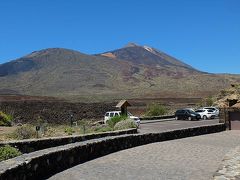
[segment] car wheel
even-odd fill
[[[192,117],[188,117],[188,120],[191,121],[192,119]]]
[[[176,115],[175,120],[179,120],[178,115],[177,117]]]
[[[140,123],[137,123],[137,129],[140,129],[141,128]]]
[[[206,114],[205,116],[204,114],[203,119],[206,120],[207,118]]]

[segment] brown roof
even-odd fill
[[[120,108],[125,105],[126,106],[131,106],[131,104],[126,100],[122,100],[115,106],[119,108]]]
[[[240,108],[240,102],[237,103],[232,106],[232,107],[239,108]]]

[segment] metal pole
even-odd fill
[[[83,132],[85,135],[86,130],[85,123],[83,126]]]
[[[73,115],[71,113],[70,118],[71,128],[73,125]]]

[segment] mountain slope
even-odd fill
[[[183,67],[187,68],[191,70],[197,70],[192,67],[191,66],[184,63],[177,59],[155,49],[147,46],[140,46],[133,43],[129,43],[128,45],[123,48],[108,52],[100,54],[100,55],[114,58],[119,59],[130,61],[133,63],[138,64],[151,66],[158,67],[166,67],[170,66]]]
[[[166,54],[152,48],[136,45],[133,45],[98,55],[87,55],[73,50],[58,48],[51,48],[37,51],[16,60],[0,65],[0,93],[9,94],[19,94],[43,96],[51,96],[77,100],[98,101],[125,98],[150,97],[196,97],[210,95],[230,85],[231,83],[240,82],[240,76],[236,75],[218,75],[205,73],[201,72],[182,62]]]
[[[0,66],[0,72],[2,75],[0,79],[1,84],[1,89],[6,89],[17,90],[21,94],[50,95],[75,94],[80,94],[84,92],[89,92],[89,90],[94,93],[97,89],[108,90],[109,88],[114,89],[114,83],[112,82],[115,78],[115,72],[125,68],[125,64],[117,61],[112,62],[107,58],[103,58],[86,55],[75,51],[57,48],[53,49],[48,49],[36,52],[14,61]],[[26,62],[31,62],[35,66],[27,69]],[[15,64],[19,64],[17,70]]]

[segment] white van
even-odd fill
[[[110,112],[106,112],[104,118],[104,123],[106,124],[108,120],[115,116],[120,116],[121,115],[121,111],[108,111]],[[128,117],[136,122],[136,123],[139,128],[140,124],[140,120],[139,117],[133,116],[129,111],[128,113]]]

